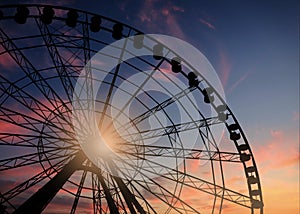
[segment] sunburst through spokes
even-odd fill
[[[220,89],[202,73],[215,72],[203,54],[194,65],[186,54],[182,54],[165,40],[160,40],[153,35],[146,35],[132,27],[100,15],[68,8],[48,5],[23,4],[0,6],[0,56],[6,63],[0,73],[0,204],[0,213],[54,213],[60,211],[74,213],[86,211],[93,213],[257,213],[263,214],[263,201],[258,171],[248,142],[235,116],[226,104]],[[111,52],[107,55],[97,52],[108,47]],[[78,139],[86,139],[87,148]],[[89,83],[99,84],[98,91],[94,86]],[[79,81],[80,92],[75,90]],[[150,54],[139,55],[142,50]],[[87,76],[86,82],[78,80]],[[107,67],[109,63],[113,63],[114,67]],[[96,127],[92,133],[90,126]],[[102,163],[97,163],[96,156]]]

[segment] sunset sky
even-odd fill
[[[299,18],[300,4],[298,0],[276,1],[269,0],[257,1],[218,1],[148,0],[142,1],[130,0],[118,1],[114,0],[106,1],[93,0],[89,1],[62,0],[56,1],[18,1],[12,0],[8,3],[47,3],[71,7],[100,14],[125,23],[138,29],[145,33],[170,35],[181,39],[190,43],[202,52],[212,64],[219,76],[224,88],[227,102],[245,132],[251,146],[259,172],[261,180],[266,214],[279,214],[283,213],[294,214],[299,214]],[[5,67],[5,60],[0,58],[0,65]]]

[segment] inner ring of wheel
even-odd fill
[[[242,159],[244,164],[244,168],[246,175],[247,178],[256,177],[258,178],[258,173],[255,164],[254,160],[252,160],[252,154],[250,149],[244,146],[241,142],[237,142],[237,140],[233,140],[236,142],[234,142],[238,150],[244,158]],[[248,143],[243,133],[231,111],[226,106],[226,113],[228,113],[230,118],[231,118],[230,122],[227,122],[226,125],[228,127],[228,131],[229,131],[231,135],[234,131],[238,130],[244,140],[246,145],[248,145]],[[252,190],[256,190],[255,187],[251,187],[250,183],[249,186],[249,190],[251,199],[253,199],[253,202],[256,200],[259,202],[262,201],[260,193],[260,197],[256,197],[256,195],[252,194]],[[255,185],[258,185],[258,188],[260,188],[260,183],[256,181]],[[260,207],[254,203],[252,204],[258,207],[255,208],[262,208],[260,203]],[[237,125],[235,126],[230,126],[232,125]],[[250,156],[250,160],[249,162],[249,158]],[[235,135],[234,135],[232,136],[237,136]],[[244,152],[246,151],[247,153]]]

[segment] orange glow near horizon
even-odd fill
[[[146,142],[136,140],[148,134],[137,135],[139,130],[134,127],[129,131],[125,128],[118,132],[116,124],[137,124],[122,122],[124,110],[119,118],[114,118],[114,113],[107,111],[103,113],[102,105],[108,104],[117,90],[125,89],[117,85],[132,74],[136,65],[130,66],[131,61],[136,62],[134,58],[122,63],[113,77],[113,70],[106,72],[110,60],[93,60],[93,55],[108,42],[112,41],[110,29],[115,23],[105,19],[106,15],[117,22],[125,20],[126,24],[144,32],[165,34],[174,36],[190,43],[204,53],[219,77],[227,97],[225,101],[233,112],[246,135],[258,170],[264,206],[263,214],[300,214],[299,91],[299,12],[300,0],[297,5],[290,1],[244,1],[236,1],[234,5],[224,1],[217,5],[211,1],[189,1],[162,1],[156,0],[136,1],[111,1],[107,3],[92,1],[87,4],[81,1],[56,1],[56,5],[62,5],[101,15],[101,29],[99,33],[89,31],[90,23],[85,23],[82,18],[91,21],[92,14],[84,16],[81,12],[76,27],[70,28],[63,22],[67,14],[65,9],[56,10],[55,17],[48,30],[53,38],[52,45],[47,44],[40,31],[33,23],[41,23],[32,8],[26,25],[13,24],[14,11],[5,11],[1,5],[0,12],[1,28],[11,39],[0,38],[0,73],[4,78],[0,82],[0,160],[3,166],[0,170],[0,193],[1,203],[6,200],[4,195],[35,175],[43,172],[62,158],[69,157],[68,162],[78,150],[82,149],[88,158],[70,177],[42,212],[46,214],[70,212],[77,192],[81,192],[76,213],[93,214],[93,197],[99,199],[104,213],[110,213],[100,174],[101,172],[113,198],[117,201],[120,213],[129,212],[128,207],[122,210],[120,201],[126,203],[116,180],[115,168],[122,174],[122,170],[133,177],[124,182],[137,196],[137,190],[158,213],[177,213],[162,199],[179,208],[191,205],[201,213],[250,214],[252,210],[233,202],[203,191],[198,188],[213,190],[209,184],[213,183],[224,188],[217,192],[220,197],[225,188],[248,196],[249,194],[243,163],[221,162],[214,165],[209,161],[194,159],[187,159],[178,166],[179,171],[187,174],[160,176],[165,172],[146,164],[147,154],[143,154],[143,147],[133,145]],[[102,117],[101,125],[95,129],[100,132],[90,136],[83,136],[83,146],[74,138],[76,130],[71,124],[73,102],[66,95],[73,90],[63,86],[75,83],[79,71],[89,58],[90,54],[92,58],[92,67],[99,68],[99,72],[109,74],[102,82],[99,92],[99,102],[95,102],[95,106],[100,105],[95,114],[95,118]],[[61,169],[59,164],[53,174],[46,176],[44,180],[37,180],[31,187],[27,184],[23,186],[19,194],[9,199],[16,208],[35,193],[54,177]],[[171,75],[181,77],[182,73],[173,73],[171,64],[164,58],[158,72],[153,72],[153,78],[167,84],[171,82]],[[226,131],[218,147],[219,151],[238,152]],[[135,94],[148,108],[154,101],[143,90],[141,94],[128,90],[129,95]],[[152,63],[159,64],[149,53],[149,64],[141,63],[141,68],[153,69]],[[61,60],[54,60],[49,51],[52,46],[57,48]],[[34,70],[22,60],[22,56],[15,53],[19,49],[33,65]],[[187,179],[188,175],[193,175],[207,182],[193,182]],[[111,167],[108,162],[118,155],[118,167]],[[136,109],[143,111],[142,104],[129,110],[129,116],[135,115]],[[137,32],[124,26],[124,35],[130,36]],[[104,99],[108,89],[107,85],[113,85],[111,97]],[[47,82],[60,99],[52,95],[43,81]],[[16,49],[12,45],[6,50],[3,45],[11,41],[16,43]],[[5,163],[7,159],[27,155],[27,157]],[[188,74],[187,62],[182,63],[182,72]],[[78,117],[76,122],[85,129],[87,125]],[[154,128],[150,123],[140,125],[148,132],[149,127]],[[188,134],[187,141],[183,141],[183,148],[190,148],[186,143],[192,139]],[[103,160],[95,170],[94,166],[96,158]],[[14,53],[23,66],[23,70],[13,58]],[[134,56],[132,52],[125,51],[120,55],[120,59],[128,54]],[[153,177],[138,169],[152,170]],[[199,113],[208,106],[197,105]],[[52,147],[68,147],[50,152]],[[135,89],[144,87],[132,81]],[[135,175],[139,173],[144,177],[150,176],[144,180]],[[168,57],[174,54],[164,49]],[[163,165],[162,159],[158,159],[157,165]],[[186,53],[186,58],[193,58],[190,53]],[[111,61],[120,61],[114,55]],[[37,73],[41,74],[45,80],[38,78]],[[221,102],[211,102],[217,107]],[[90,86],[87,80],[82,86]],[[144,207],[144,201],[136,197]],[[258,209],[251,214],[260,214]],[[131,39],[127,40],[126,45],[131,44]],[[19,89],[11,87],[8,85],[16,85]],[[66,77],[70,71],[70,81]],[[32,158],[29,154],[39,154]],[[5,82],[6,77],[12,84]],[[123,100],[116,99],[121,105]],[[111,118],[115,119],[115,127]],[[88,174],[84,178],[85,169]],[[177,183],[173,179],[183,181]],[[126,75],[122,76],[123,68]],[[172,166],[165,164],[165,168]]]

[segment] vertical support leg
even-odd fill
[[[62,187],[65,183],[76,170],[78,166],[82,164],[86,158],[82,152],[78,152],[75,158],[65,165],[62,170],[55,175],[52,179],[41,188],[18,208],[14,213],[17,214],[31,213],[32,214],[38,214],[42,212],[48,204]]]
[[[134,209],[134,205],[135,207],[139,213],[144,214],[146,214],[145,210],[143,208],[139,203],[135,197],[128,188],[120,177],[114,176],[113,177],[119,187],[124,198],[129,209],[131,213],[136,214],[136,210]],[[117,171],[116,170],[117,167],[111,160],[107,162],[114,175],[117,175]]]
[[[119,214],[119,212],[114,201],[106,184],[102,175],[101,176],[101,172],[97,173],[98,178],[102,187],[103,188],[106,199],[111,213]]]

